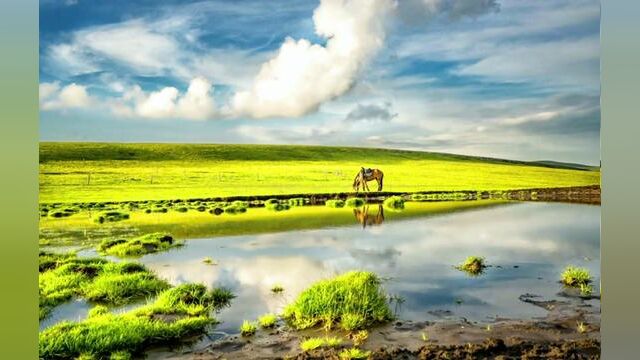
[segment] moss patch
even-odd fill
[[[302,292],[296,300],[285,308],[283,316],[295,329],[304,329],[319,325],[330,327],[337,323],[346,330],[351,330],[368,327],[378,322],[385,322],[392,319],[392,314],[388,304],[386,296],[382,288],[380,279],[374,274],[369,272],[352,271],[331,279],[321,281]]]
[[[85,320],[77,323],[65,322],[52,326],[39,334],[39,353],[41,359],[66,359],[89,355],[98,358],[108,358],[115,353],[121,356],[142,353],[146,348],[157,345],[165,345],[177,342],[183,338],[204,332],[207,325],[216,322],[210,315],[211,311],[228,305],[233,296],[227,291],[219,288],[209,292],[204,285],[186,284],[162,292],[155,301],[139,309],[116,315],[108,313],[97,313]]]
[[[108,239],[104,240],[98,245],[97,249],[100,253],[122,257],[138,257],[143,255],[167,250],[171,248],[183,245],[183,243],[175,240],[171,235],[164,233],[154,233],[131,239]]]

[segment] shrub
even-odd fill
[[[339,323],[343,328],[349,330],[366,327],[378,322],[384,322],[392,319],[392,315],[382,288],[380,279],[374,274],[369,272],[352,271],[328,280],[318,282],[302,292],[294,302],[285,308],[283,316],[295,329],[304,329],[323,324],[326,328]]]

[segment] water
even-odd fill
[[[195,282],[230,288],[236,296],[230,307],[221,311],[216,317],[223,322],[215,330],[235,334],[242,320],[252,320],[267,312],[277,313],[301,291],[317,280],[353,269],[370,270],[387,279],[384,284],[386,291],[405,299],[396,310],[401,319],[424,320],[437,318],[443,314],[483,322],[497,318],[527,319],[545,315],[545,310],[518,300],[519,295],[530,293],[543,296],[546,300],[557,299],[562,288],[558,281],[563,268],[569,264],[587,267],[593,275],[597,294],[600,274],[599,240],[600,224],[600,206],[532,202],[503,204],[435,215],[402,218],[364,227],[353,218],[352,225],[261,234],[215,237],[190,240],[186,246],[168,252],[148,255],[139,260],[173,284]],[[470,255],[484,256],[490,267],[480,277],[471,277],[453,267]],[[76,320],[86,314],[86,304],[73,302],[57,308],[51,318],[56,322],[63,318]],[[269,290],[276,284],[283,286],[285,291],[277,296]],[[215,259],[219,265],[208,265],[201,262],[206,256]],[[339,211],[353,217],[352,209],[332,209]],[[592,304],[599,306],[599,300],[590,300]]]

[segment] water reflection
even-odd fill
[[[384,222],[384,208],[382,204],[375,204],[371,205],[367,204],[362,207],[353,209],[354,215],[356,219],[362,226],[362,228],[366,228],[367,226],[380,225]],[[371,214],[369,210],[370,206],[377,210],[375,214]]]
[[[428,319],[445,314],[481,321],[494,317],[527,318],[545,315],[544,309],[521,302],[518,297],[525,293],[534,293],[549,299],[557,298],[561,287],[558,282],[559,275],[567,264],[587,267],[595,277],[595,284],[599,284],[599,207],[571,204],[517,203],[504,206],[485,207],[435,216],[414,217],[385,222],[383,226],[376,226],[377,218],[384,219],[383,209],[362,209],[361,213],[353,211],[358,223],[348,226],[252,235],[231,236],[194,240],[178,250],[145,256],[140,260],[172,283],[195,282],[230,288],[237,296],[230,307],[222,311],[217,318],[223,321],[216,329],[234,334],[242,320],[251,320],[266,312],[279,312],[301,291],[315,281],[352,269],[371,270],[387,280],[384,285],[389,293],[405,300],[399,308],[401,318],[419,320]],[[453,267],[470,255],[484,256],[489,266],[482,275],[473,279]],[[277,283],[285,288],[283,294],[274,294],[269,290]],[[208,265],[201,262],[206,256],[216,260],[218,265]],[[599,300],[591,300],[593,304],[599,306]]]

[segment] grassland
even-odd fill
[[[351,191],[353,177],[361,166],[379,168],[385,172],[384,191],[495,190],[591,185],[600,183],[600,171],[595,169],[585,170],[569,165],[542,162],[532,163],[435,153],[361,148],[308,146],[144,144],[70,143],[40,143],[40,203],[61,202],[116,201],[215,197],[241,195],[302,194]]]

